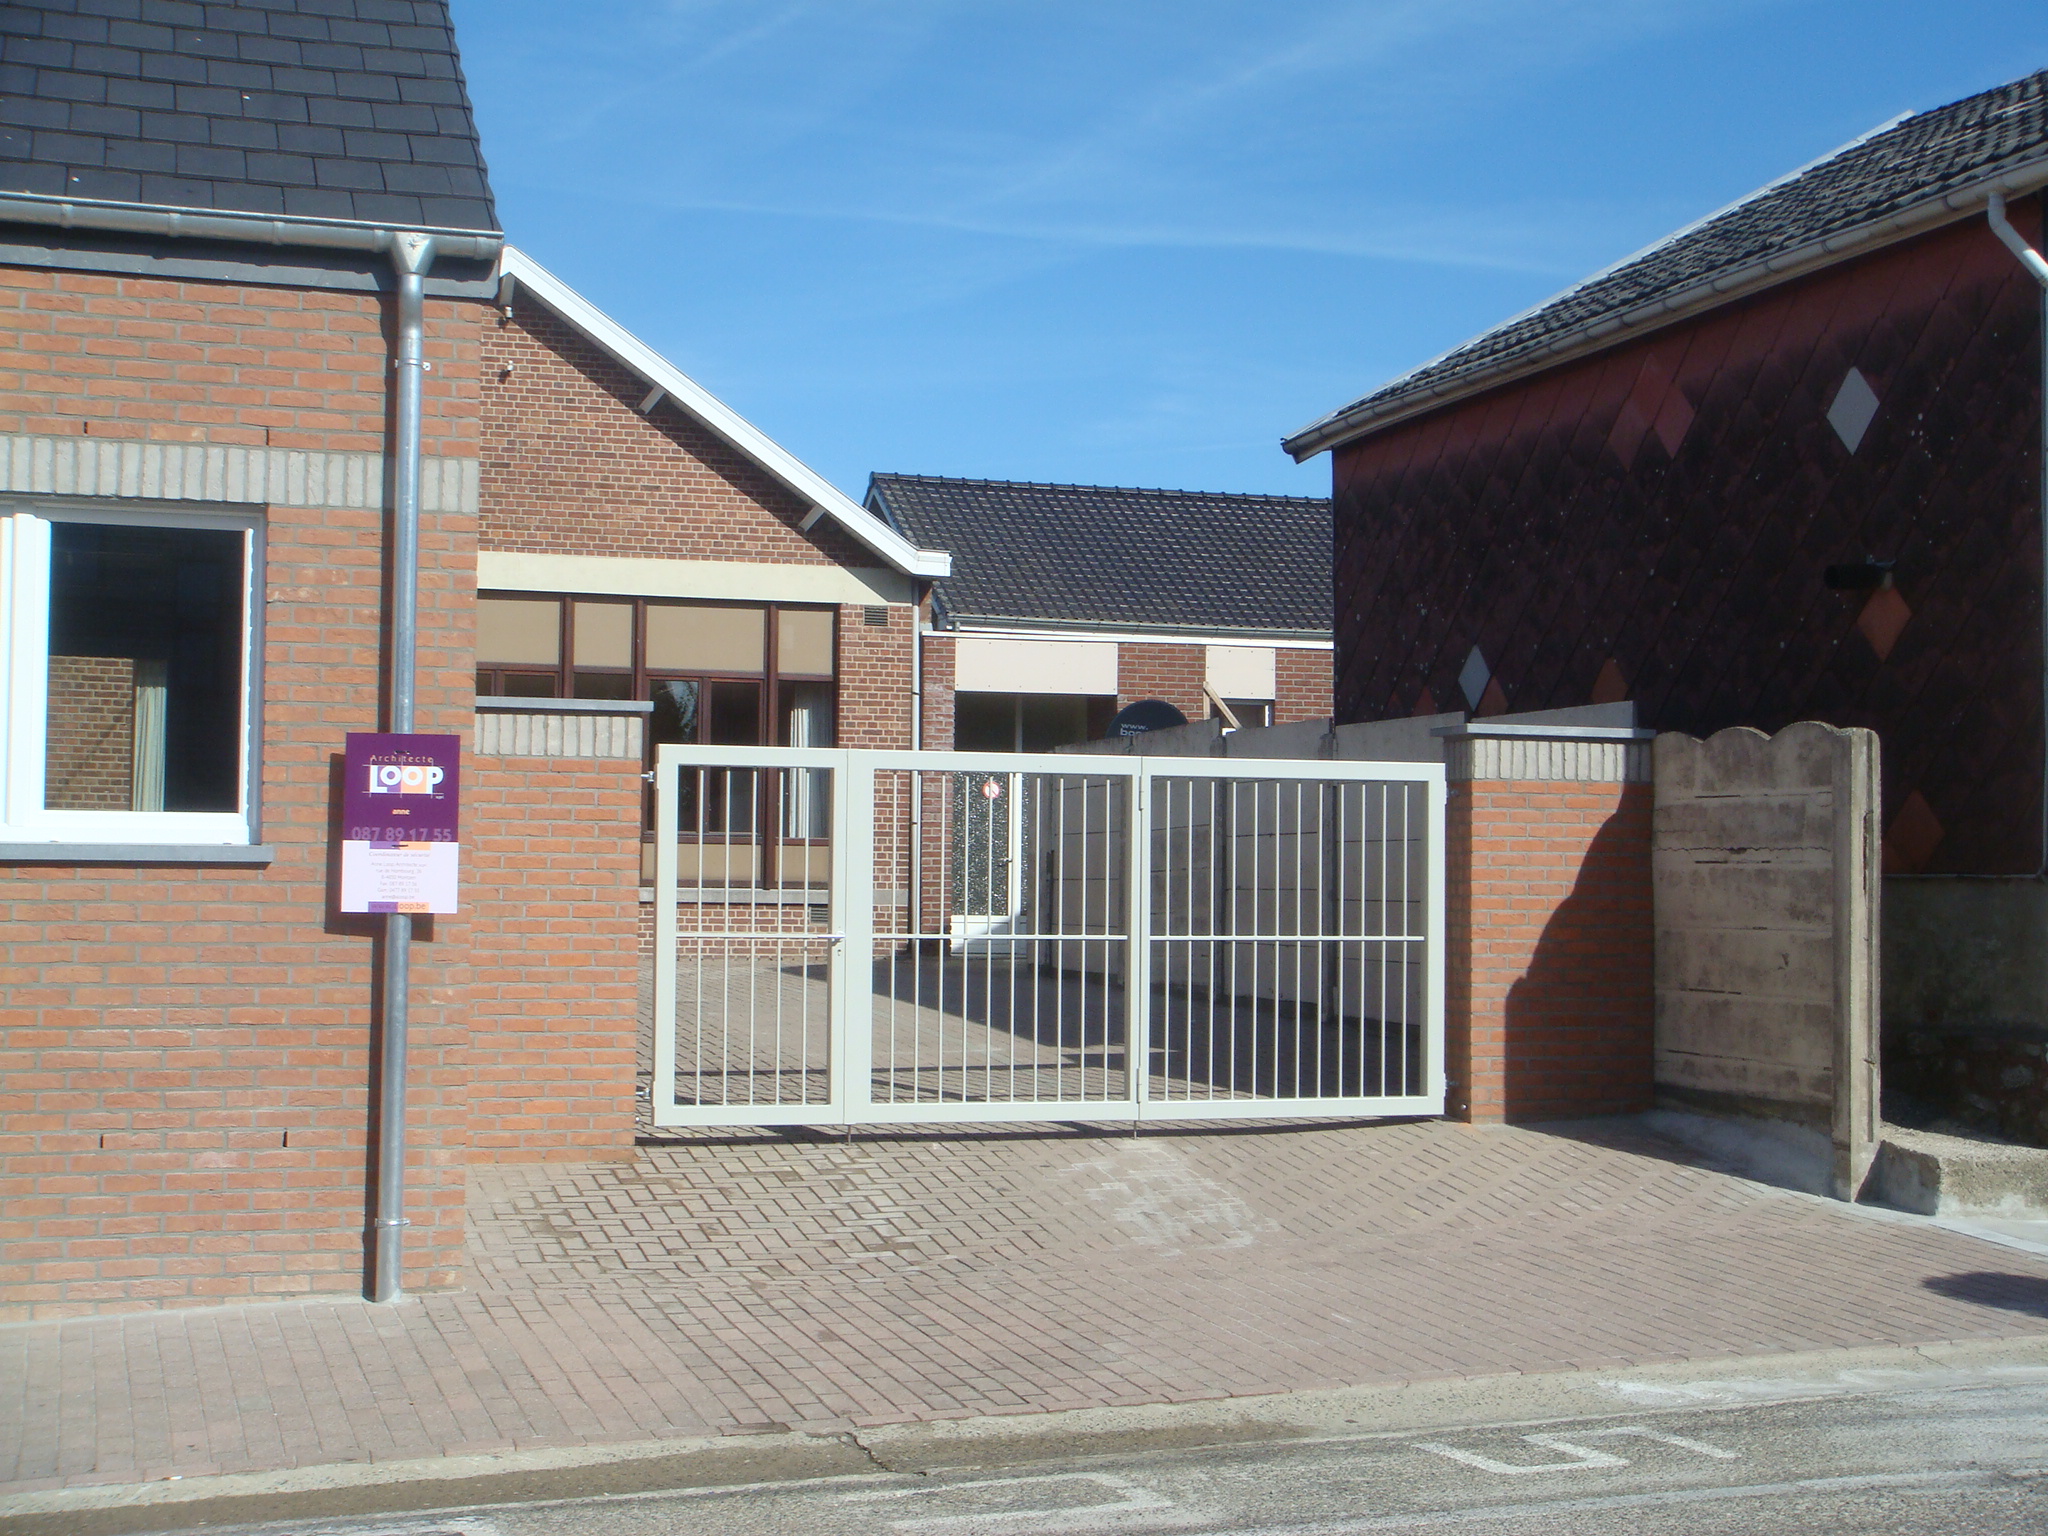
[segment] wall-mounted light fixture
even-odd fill
[[[1842,591],[1868,591],[1889,588],[1894,584],[1892,574],[1896,561],[1868,557],[1860,563],[1832,564],[1825,568],[1824,581],[1829,588]]]

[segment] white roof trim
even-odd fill
[[[867,512],[521,250],[506,245],[498,268],[604,351],[670,398],[891,566],[907,575],[934,578],[951,575],[951,556],[947,551],[917,549],[880,519]]]

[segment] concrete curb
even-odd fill
[[[0,1536],[99,1536],[256,1520],[332,1518],[819,1480],[898,1478],[1115,1455],[1268,1442],[1366,1438],[1453,1426],[1526,1424],[1631,1412],[1639,1414],[1974,1385],[2048,1382],[2048,1332],[2012,1338],[1655,1363],[1629,1369],[1441,1379],[1211,1401],[881,1426],[842,1433],[779,1433],[668,1440],[306,1467],[274,1472],[52,1489],[0,1498]]]

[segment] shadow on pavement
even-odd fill
[[[1982,1271],[1926,1278],[1922,1283],[1925,1288],[1945,1297],[1977,1305],[1995,1307],[2048,1319],[2048,1279],[2009,1273]]]

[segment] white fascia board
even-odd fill
[[[947,551],[918,549],[862,508],[526,254],[508,244],[501,255],[498,269],[600,348],[659,390],[841,527],[895,569],[912,576],[935,578],[951,575],[951,556]]]

